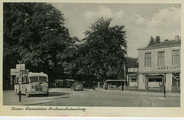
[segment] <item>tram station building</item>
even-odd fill
[[[181,38],[178,37],[180,36],[175,36],[175,40],[166,40],[162,42],[143,48],[139,48],[138,51],[139,56],[138,60],[139,64],[138,73],[138,80],[137,85],[138,83],[138,89],[162,89],[164,85],[166,91],[176,92],[180,91],[180,74],[181,70],[180,63],[181,56],[180,58],[181,46]]]

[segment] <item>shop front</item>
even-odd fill
[[[172,92],[180,92],[180,73],[173,73],[172,76]]]
[[[163,72],[159,74],[155,72],[156,73],[140,73],[139,76],[138,89],[156,90],[160,91],[164,91],[164,85],[165,87],[165,91],[170,92],[180,92],[180,72],[175,72],[177,73],[173,72],[173,74],[170,70],[170,72]]]
[[[127,76],[128,82],[128,86],[129,90],[131,88],[137,89],[138,85],[138,75],[136,74],[129,74]]]
[[[149,74],[147,75],[146,76],[146,88],[149,89],[161,90],[163,85],[164,85],[164,75],[160,74],[156,75],[158,74],[153,75],[155,74]]]

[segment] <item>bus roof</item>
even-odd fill
[[[71,81],[76,81],[73,79],[66,79],[64,80]]]
[[[29,72],[28,76],[46,76],[47,78],[48,75],[42,72],[41,73],[37,73]]]
[[[55,79],[57,80],[53,80],[56,81],[65,81],[61,79]]]

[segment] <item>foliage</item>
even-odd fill
[[[123,64],[125,60],[125,55],[127,52],[127,42],[125,39],[126,31],[124,31],[124,26],[110,26],[112,19],[105,20],[101,18],[90,27],[85,33],[85,37],[82,42],[76,37],[71,38],[68,32],[68,30],[64,25],[64,15],[58,10],[51,5],[46,3],[20,3],[4,3],[3,6],[3,82],[9,81],[10,75],[10,69],[15,67],[19,60],[23,60],[23,63],[26,64],[26,68],[33,72],[46,72],[49,76],[49,80],[53,80],[57,78],[74,78],[79,79],[84,78],[81,80],[89,79],[89,85],[93,79],[99,79],[114,78],[118,76],[119,79],[122,79],[123,68]],[[2,84],[7,85],[6,82]]]
[[[138,65],[137,58],[125,57],[126,61],[126,68],[138,68]]]
[[[3,48],[4,52],[3,56],[4,64],[4,70],[8,70],[15,67],[16,64],[18,63],[17,60],[23,60],[27,68],[34,72],[34,71],[38,72],[42,71],[47,73],[53,76],[58,75],[59,72],[63,71],[62,66],[58,66],[60,59],[57,59],[57,55],[63,52],[66,48],[72,44],[72,40],[68,32],[68,29],[64,27],[64,18],[62,13],[51,5],[46,3],[4,3],[3,6]],[[57,73],[54,72],[57,71]]]
[[[125,34],[126,32],[122,29],[126,26],[114,26],[110,27],[110,23],[112,19],[109,19],[105,21],[102,17],[98,21],[91,25],[90,30],[85,31],[85,36],[86,36],[83,40],[85,41],[78,51],[79,57],[80,55],[79,61],[78,59],[80,65],[79,70],[76,74],[84,74],[93,75],[100,79],[106,79],[107,76],[106,73],[113,68],[121,68],[122,65],[124,60],[124,55],[126,54],[127,44],[125,38]]]

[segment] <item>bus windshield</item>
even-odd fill
[[[40,82],[47,82],[47,81],[46,77],[40,76],[39,79]]]
[[[33,82],[38,82],[38,76],[32,76],[34,77],[30,77],[30,81]]]
[[[30,76],[30,81],[33,82],[39,82],[37,81],[43,82],[47,82],[47,78],[43,76],[39,76],[39,80],[38,81],[38,76],[32,76],[31,78]]]

